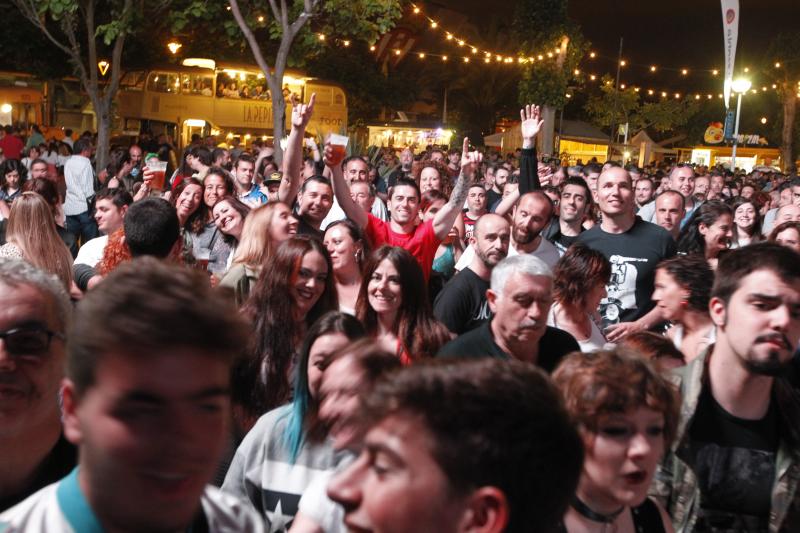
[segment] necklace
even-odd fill
[[[620,509],[610,514],[602,514],[593,510],[576,496],[574,496],[570,503],[571,507],[582,516],[592,521],[607,524],[612,524],[626,508],[625,506],[620,507]]]

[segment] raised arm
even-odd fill
[[[338,203],[348,218],[360,227],[365,228],[368,222],[368,215],[364,210],[352,200],[349,188],[344,178],[342,169],[341,160],[336,161],[334,157],[333,151],[330,145],[326,145],[324,152],[324,161],[326,165],[326,173],[330,173],[335,197]]]
[[[469,191],[469,185],[474,177],[476,169],[478,168],[482,160],[482,153],[475,151],[469,153],[469,139],[465,137],[463,141],[461,164],[461,170],[448,202],[436,214],[433,220],[433,229],[435,234],[438,239],[443,240],[447,236],[454,224],[456,219],[461,211]]]
[[[279,201],[292,205],[302,184],[303,146],[304,133],[313,113],[316,94],[312,93],[307,105],[300,103],[293,97],[292,105],[291,129],[283,161],[283,175],[278,192]]]
[[[538,175],[538,164],[536,153],[535,137],[539,132],[543,123],[539,106],[533,105],[527,105],[520,111],[521,121],[521,130],[523,141],[522,154],[520,160],[519,190],[521,195],[531,191],[541,189],[541,184]]]

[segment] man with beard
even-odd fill
[[[530,254],[544,261],[548,267],[553,268],[559,259],[559,252],[553,243],[543,237],[542,231],[550,223],[554,210],[553,204],[549,197],[541,190],[535,190],[522,195],[512,214],[511,241],[508,253],[509,257],[521,254]],[[471,245],[465,249],[456,265],[456,270],[460,272],[473,262],[475,255],[475,248]]]
[[[503,190],[508,180],[510,173],[507,169],[498,163],[496,163],[489,166],[486,173],[490,173],[494,177],[491,188],[487,192],[487,204],[491,210],[503,199]]]
[[[552,304],[553,275],[551,269],[541,260],[526,253],[502,260],[492,271],[490,288],[486,294],[490,311],[493,315],[491,320],[451,341],[440,350],[436,357],[490,357],[504,359],[511,358],[537,365],[550,374],[566,354],[579,350],[579,345],[569,333],[546,325],[548,313]]]
[[[476,328],[488,320],[491,316],[486,295],[492,270],[507,255],[510,238],[510,225],[503,217],[493,214],[484,214],[476,223],[470,241],[475,250],[474,258],[468,267],[452,278],[442,289],[434,302],[434,314],[455,336]]]
[[[797,531],[800,526],[800,459],[797,454],[800,405],[796,392],[785,378],[795,348],[800,340],[800,258],[792,250],[773,243],[758,243],[727,253],[720,260],[709,306],[710,315],[716,327],[716,343],[688,365],[677,370],[674,379],[682,394],[683,401],[676,439],[655,480],[653,491],[666,506],[678,532],[728,532]]]
[[[652,179],[647,177],[637,179],[635,186],[635,198],[637,210],[641,208],[653,200],[655,187]]]

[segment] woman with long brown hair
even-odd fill
[[[0,247],[0,257],[14,257],[22,259],[45,271],[56,275],[62,282],[69,293],[72,286],[72,255],[57,232],[52,208],[42,196],[34,192],[22,192],[15,200],[11,208],[6,231],[7,243]]]
[[[309,325],[327,311],[335,310],[337,306],[336,290],[333,280],[331,261],[327,251],[319,241],[303,236],[295,236],[282,243],[272,256],[265,257],[260,277],[242,311],[255,326],[249,348],[249,356],[235,371],[234,401],[243,407],[246,425],[262,414],[288,401],[291,397],[290,378],[295,357],[301,346]]]
[[[444,344],[450,340],[450,334],[446,327],[434,318],[422,271],[416,259],[407,251],[398,247],[382,246],[372,253],[365,265],[363,279],[356,306],[356,316],[364,324],[368,334],[375,338],[381,348],[397,355],[403,364],[409,364],[416,360],[433,357]]]

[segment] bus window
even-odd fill
[[[146,72],[142,71],[133,71],[125,74],[120,81],[120,88],[124,90],[133,90],[140,91],[144,89],[146,76]]]
[[[213,78],[211,75],[197,74],[191,73],[193,74],[181,74],[181,90],[183,94],[199,95],[204,96],[212,96],[212,82]]]
[[[148,80],[147,87],[148,91],[168,93],[178,93],[180,84],[178,76],[176,73],[157,72],[152,72]]]

